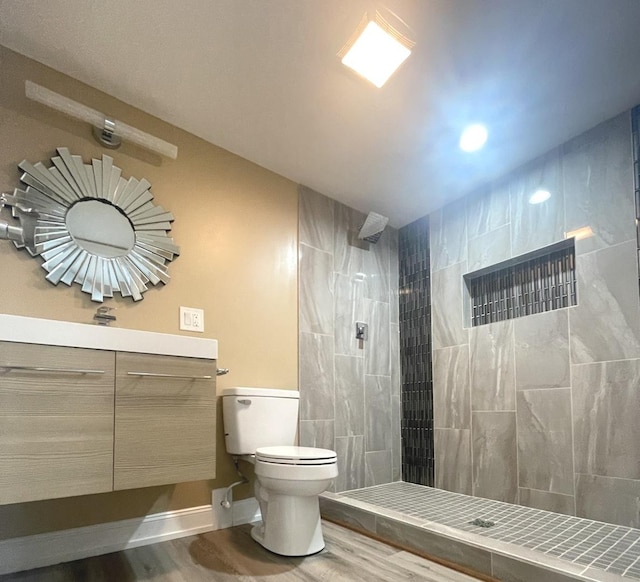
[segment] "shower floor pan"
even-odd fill
[[[579,580],[606,582],[640,580],[640,530],[491,500],[483,499],[404,482],[395,482],[336,494],[328,492],[321,496],[320,503],[323,517],[424,555],[450,563],[486,579],[495,579],[508,582],[565,582]],[[474,521],[488,527],[473,525]]]

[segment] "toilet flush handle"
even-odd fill
[[[237,402],[244,405],[249,405],[251,404],[251,400],[247,399],[238,399]]]

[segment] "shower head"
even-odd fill
[[[389,218],[370,211],[358,234],[358,238],[376,244],[389,221]]]

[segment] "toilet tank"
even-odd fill
[[[299,403],[299,391],[261,388],[238,387],[225,389],[223,393],[223,419],[226,449],[229,454],[242,455],[254,454],[258,447],[273,446],[290,446],[295,444]]]

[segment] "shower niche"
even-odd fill
[[[473,327],[577,305],[577,299],[574,237],[560,242],[468,274],[464,275],[465,291],[467,295],[465,319],[468,327]]]

